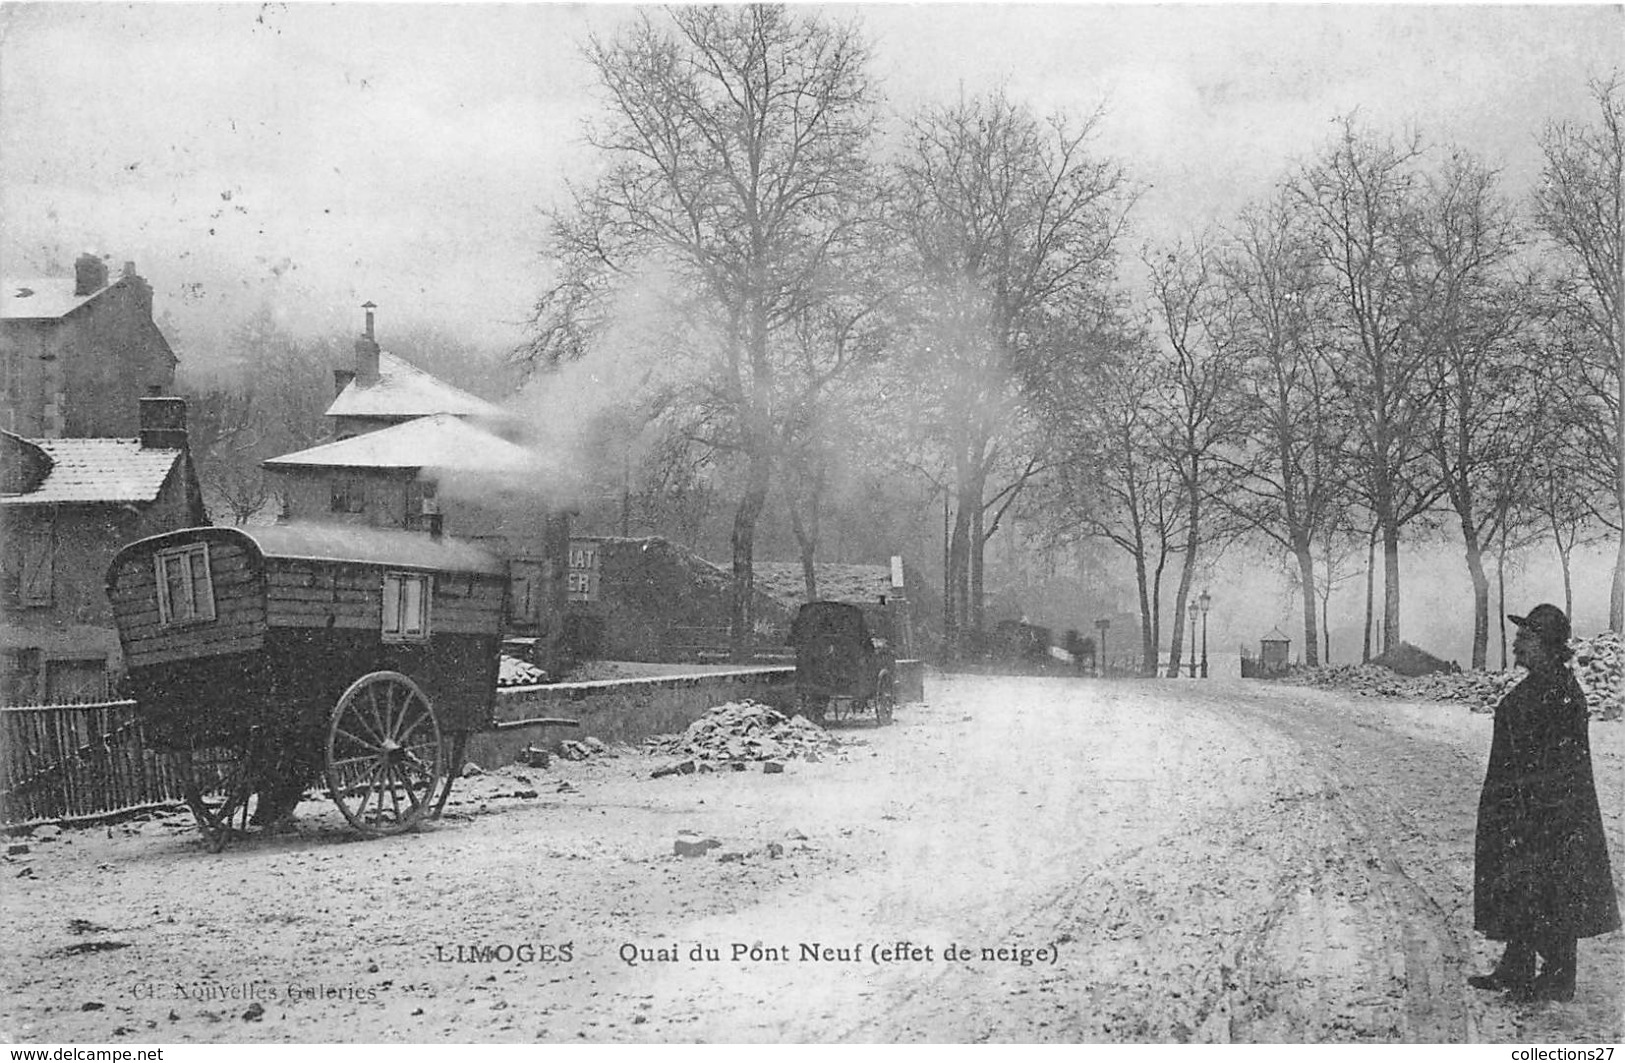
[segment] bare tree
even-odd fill
[[[1588,441],[1585,466],[1607,473],[1606,495],[1611,495],[1612,506],[1597,508],[1597,516],[1615,531],[1618,541],[1608,619],[1613,632],[1625,631],[1625,85],[1616,77],[1591,83],[1599,114],[1595,124],[1553,123],[1541,138],[1546,161],[1543,183],[1534,196],[1537,222],[1559,249],[1569,267],[1558,289],[1580,341],[1572,346],[1570,402],[1577,408],[1576,424]]]
[[[1520,246],[1509,204],[1496,192],[1494,173],[1471,158],[1457,152],[1431,182],[1417,224],[1422,247],[1413,267],[1417,312],[1417,341],[1431,363],[1433,414],[1427,445],[1461,534],[1473,590],[1474,624],[1470,666],[1485,667],[1489,630],[1489,581],[1484,562],[1485,548],[1505,532],[1506,515],[1527,489],[1531,459],[1540,430],[1545,383],[1529,339],[1532,284],[1511,277],[1509,267]]]
[[[1316,613],[1318,600],[1323,621],[1328,590],[1317,583],[1316,549],[1329,533],[1328,523],[1341,509],[1344,484],[1337,459],[1342,421],[1332,400],[1333,376],[1314,335],[1318,301],[1328,294],[1318,282],[1312,248],[1287,197],[1281,196],[1242,211],[1220,263],[1239,361],[1234,396],[1238,413],[1251,426],[1251,440],[1230,457],[1238,486],[1228,503],[1248,524],[1288,552],[1296,564],[1295,582],[1300,592],[1306,665],[1318,665],[1321,634]],[[1323,548],[1323,558],[1332,558],[1337,552]]]
[[[1120,168],[1090,149],[1101,115],[1099,111],[1079,121],[1060,114],[1044,121],[1000,91],[922,110],[909,124],[910,145],[898,167],[897,215],[910,270],[919,277],[912,304],[918,328],[908,349],[913,359],[916,403],[930,411],[920,419],[951,470],[954,517],[950,547],[946,636],[951,649],[961,628],[982,629],[983,548],[998,526],[998,516],[1026,487],[1039,464],[1015,428],[1023,404],[1022,393],[1037,364],[1059,357],[1083,360],[1088,352],[1055,349],[1045,342],[1061,334],[1046,320],[1057,313],[1095,314],[1114,275],[1116,243],[1133,200]],[[1012,474],[1002,485],[990,482],[1002,466]],[[989,491],[998,499],[989,521]]]
[[[1234,399],[1236,383],[1235,330],[1229,318],[1233,307],[1224,299],[1215,257],[1201,238],[1189,247],[1182,245],[1147,258],[1154,318],[1160,331],[1159,392],[1151,408],[1157,423],[1155,434],[1160,451],[1177,480],[1183,512],[1182,563],[1174,600],[1169,676],[1179,675],[1187,603],[1203,546],[1225,531],[1222,508],[1212,518],[1205,514],[1210,498],[1230,496],[1231,468],[1218,460],[1221,448],[1234,445],[1244,435]]]
[[[1074,421],[1065,435],[1070,448],[1057,468],[1051,488],[1057,497],[1050,508],[1050,539],[1060,541],[1095,538],[1111,543],[1128,555],[1132,562],[1141,621],[1141,673],[1156,674],[1161,643],[1162,587],[1166,570],[1187,540],[1183,523],[1189,511],[1183,499],[1183,479],[1170,462],[1158,436],[1159,371],[1143,352],[1130,352],[1087,380],[1080,380],[1073,392]]]
[[[781,377],[783,414],[777,422],[784,501],[801,559],[807,601],[818,598],[816,565],[823,505],[833,468],[852,452],[851,442],[865,431],[865,420],[885,416],[866,387],[863,372],[883,357],[890,321],[882,312],[890,295],[877,280],[871,284],[851,284],[843,296],[831,298],[804,313],[791,329],[791,365]]]
[[[1415,216],[1420,180],[1415,167],[1421,153],[1419,138],[1397,141],[1367,134],[1350,118],[1344,118],[1337,138],[1291,183],[1294,195],[1308,222],[1313,247],[1330,294],[1326,304],[1333,312],[1326,335],[1332,351],[1329,363],[1352,425],[1346,461],[1356,474],[1353,482],[1374,515],[1382,541],[1384,568],[1382,631],[1384,648],[1396,645],[1401,638],[1399,553],[1401,530],[1431,507],[1440,495],[1437,479],[1422,459],[1429,411],[1427,360],[1417,339],[1413,272],[1419,253]]]
[[[331,371],[335,350],[324,343],[298,340],[277,322],[270,308],[262,308],[234,328],[225,352],[228,364],[209,377],[191,377],[182,387],[191,405],[189,440],[205,497],[211,508],[223,506],[234,523],[241,524],[264,512],[273,501],[273,489],[260,464],[264,459],[309,447],[325,437],[328,427],[323,415],[333,397]]]
[[[577,191],[572,213],[559,219],[554,238],[565,259],[564,272],[539,303],[534,342],[525,355],[535,364],[581,353],[607,318],[606,299],[642,270],[663,270],[696,299],[691,308],[715,350],[704,369],[718,436],[737,453],[743,468],[731,534],[733,593],[731,624],[736,655],[749,650],[755,533],[772,483],[776,448],[774,388],[783,369],[785,331],[818,301],[840,252],[856,239],[871,204],[867,150],[874,118],[866,49],[856,30],[789,7],[745,7],[681,7],[643,16],[612,40],[593,37],[584,52],[609,100],[606,118],[588,137],[608,167],[592,188]]]
[[[1314,589],[1320,607],[1319,628],[1322,640],[1319,663],[1332,664],[1331,637],[1329,627],[1329,601],[1339,587],[1361,576],[1363,572],[1357,565],[1359,546],[1358,539],[1342,519],[1334,517],[1322,528],[1313,571]]]

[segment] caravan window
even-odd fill
[[[165,625],[214,620],[216,615],[207,544],[198,543],[187,546],[161,551],[155,557],[160,622]]]
[[[431,593],[431,577],[425,574],[387,573],[383,579],[382,622],[382,636],[387,641],[427,641],[429,634],[429,605]]]

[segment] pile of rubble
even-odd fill
[[[690,724],[683,733],[653,736],[644,743],[644,751],[652,755],[685,757],[712,762],[780,761],[796,758],[817,761],[841,744],[822,728],[801,716],[787,717],[773,708],[748,700],[718,706]]]
[[[1573,641],[1571,645],[1575,652],[1572,665],[1587,695],[1589,707],[1594,718],[1617,721],[1625,716],[1625,642],[1618,633],[1604,632],[1591,639]]]
[[[1300,685],[1337,688],[1361,695],[1466,703],[1473,711],[1490,712],[1504,695],[1526,674],[1520,669],[1493,672],[1475,671],[1434,674],[1408,678],[1378,664],[1324,666],[1294,669],[1283,681]],[[1618,635],[1606,631],[1594,638],[1570,642],[1575,652],[1572,665],[1586,695],[1591,716],[1601,720],[1620,720],[1625,714],[1625,650]]]
[[[498,688],[539,684],[547,681],[549,675],[542,669],[521,659],[503,653],[499,660],[499,673],[497,682]]]

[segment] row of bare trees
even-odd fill
[[[667,371],[650,373],[634,396],[654,454],[680,452],[730,468],[736,485],[731,541],[736,643],[748,633],[756,529],[773,486],[782,489],[813,596],[821,504],[833,458],[866,441],[931,479],[951,507],[949,635],[981,624],[983,546],[1048,457],[1023,414],[1044,378],[1087,355],[1074,344],[1083,322],[1099,314],[1114,278],[1114,250],[1131,200],[1121,171],[1089,150],[1095,122],[1042,121],[1000,93],[923,110],[909,119],[900,157],[882,160],[877,138],[878,97],[858,30],[784,7],[683,8],[644,17],[614,40],[592,40],[585,51],[611,104],[589,135],[604,168],[555,222],[559,275],[539,303],[529,362],[538,371],[596,355],[641,314],[660,322],[639,332]]]
[[[867,460],[914,476],[937,494],[947,527],[944,632],[950,646],[983,626],[986,543],[1018,513],[1056,544],[1087,537],[1116,544],[1134,564],[1147,667],[1157,662],[1165,584],[1172,585],[1174,667],[1187,599],[1216,552],[1243,535],[1274,542],[1290,560],[1302,595],[1306,656],[1316,659],[1327,597],[1359,542],[1382,555],[1381,598],[1368,580],[1369,614],[1384,647],[1401,639],[1400,545],[1451,521],[1463,539],[1475,594],[1474,664],[1483,664],[1489,631],[1489,566],[1541,529],[1566,557],[1587,534],[1619,530],[1622,499],[1620,89],[1597,85],[1601,125],[1546,129],[1547,178],[1529,205],[1512,200],[1487,162],[1342,120],[1334,139],[1227,227],[1142,255],[1144,284],[1135,295],[1119,273],[1136,191],[1123,166],[1094,147],[1101,115],[1043,117],[1001,90],[922,108],[887,129],[860,32],[807,9],[749,6],[649,12],[620,34],[586,45],[607,105],[589,135],[603,165],[554,219],[555,276],[536,307],[534,339],[520,359],[535,377],[599,358],[614,366],[624,514],[635,498],[729,500],[736,645],[744,649],[758,527],[775,492],[792,528],[812,596],[829,490]],[[1625,550],[1611,617],[1620,627]]]
[[[1362,535],[1382,558],[1380,605],[1369,582],[1366,649],[1401,640],[1400,547],[1414,529],[1454,525],[1473,587],[1472,665],[1485,666],[1490,633],[1490,558],[1503,575],[1507,556],[1538,536],[1550,537],[1565,565],[1581,538],[1619,529],[1620,367],[1618,352],[1619,117],[1625,102],[1617,86],[1595,87],[1606,137],[1557,126],[1546,131],[1547,179],[1522,217],[1488,165],[1459,151],[1428,149],[1419,137],[1387,138],[1346,118],[1323,151],[1284,178],[1273,198],[1247,209],[1228,230],[1148,256],[1149,298],[1142,358],[1114,367],[1093,424],[1075,432],[1079,473],[1060,493],[1069,532],[1109,537],[1133,558],[1140,589],[1146,669],[1156,667],[1163,577],[1177,563],[1170,664],[1177,673],[1186,603],[1204,554],[1239,536],[1267,537],[1291,558],[1302,599],[1305,660],[1318,663],[1328,580]],[[1621,624],[1617,587],[1610,620]]]

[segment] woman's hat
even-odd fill
[[[1571,636],[1570,620],[1564,611],[1555,605],[1543,603],[1534,607],[1526,616],[1508,615],[1508,619],[1518,626],[1532,632],[1548,644],[1559,645],[1566,645]]]

